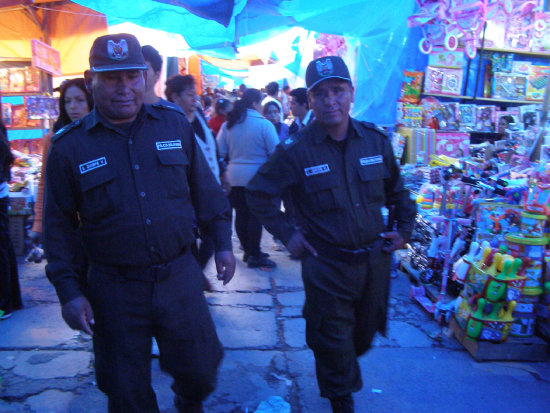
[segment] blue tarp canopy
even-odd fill
[[[238,47],[256,43],[296,26],[315,32],[341,35],[356,39],[357,50],[354,116],[382,124],[393,124],[395,120],[395,103],[399,95],[403,65],[411,57],[402,55],[408,43],[407,17],[413,13],[415,8],[415,0],[391,0],[377,1],[355,0],[193,0],[136,0],[128,1],[106,0],[72,0],[77,3],[106,15],[110,25],[129,22],[146,27],[182,34],[191,48],[197,52],[223,58],[234,58]],[[416,43],[412,43],[412,53],[419,55]]]

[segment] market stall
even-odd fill
[[[58,115],[58,104],[53,92],[53,78],[81,76],[88,66],[88,51],[94,39],[99,35],[106,34],[107,26],[105,16],[70,1],[10,0],[0,4],[0,102],[2,121],[7,127],[10,144],[16,159],[12,172],[12,181],[10,185],[10,228],[16,252],[22,255],[25,251],[25,220],[31,213],[42,154],[42,138]]]
[[[397,128],[393,135],[394,147],[418,204],[418,214],[414,236],[408,246],[408,252],[399,256],[401,268],[408,271],[415,283],[410,295],[443,323],[449,323],[456,336],[477,360],[507,359],[522,360],[537,360],[546,358],[546,345],[535,333],[550,341],[550,250],[548,246],[550,230],[550,130],[548,119],[550,56],[550,13],[544,10],[542,1],[493,2],[419,2],[420,9],[409,18],[409,25],[421,28],[422,34],[417,51],[425,55],[425,66],[404,70],[401,96],[397,104]]]

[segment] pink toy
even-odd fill
[[[445,47],[449,50],[456,50],[460,38],[464,45],[466,55],[473,60],[476,56],[480,37],[486,18],[488,0],[471,1],[465,0],[452,0],[451,6],[448,10],[450,19],[453,23],[447,26],[447,33],[445,39]]]

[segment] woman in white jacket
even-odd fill
[[[236,101],[232,110],[228,115],[217,136],[219,155],[227,160],[227,177],[231,186],[230,199],[232,206],[235,210],[235,229],[244,251],[243,261],[247,262],[249,267],[273,268],[276,264],[267,258],[267,254],[261,252],[260,245],[262,227],[258,219],[249,212],[245,197],[245,187],[259,168],[268,158],[274,150],[279,141],[276,130],[272,123],[261,115],[262,108],[261,104],[262,96],[260,91],[256,89],[247,89],[240,100]]]

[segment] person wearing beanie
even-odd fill
[[[307,95],[310,107],[315,115],[314,121],[281,143],[269,159],[257,172],[247,186],[247,200],[251,212],[257,215],[264,227],[285,244],[290,253],[301,257],[305,299],[303,313],[306,323],[306,342],[314,352],[317,378],[321,396],[329,399],[333,413],[351,413],[355,411],[352,393],[361,390],[362,381],[358,358],[368,350],[376,331],[385,332],[390,279],[391,252],[404,246],[412,231],[416,208],[403,184],[390,141],[385,134],[373,125],[350,117],[349,112],[354,99],[354,89],[348,68],[340,57],[327,56],[311,61],[306,70]],[[275,202],[286,190],[290,191],[296,212],[296,226],[291,226]],[[383,205],[395,212],[385,226],[381,211]]]

